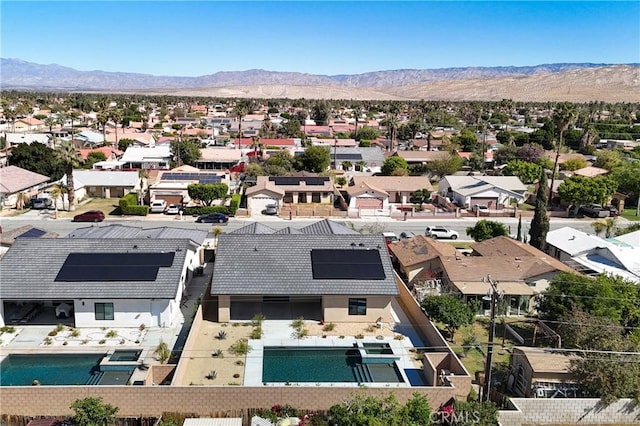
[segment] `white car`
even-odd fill
[[[438,239],[442,238],[445,239],[457,239],[459,236],[458,232],[450,229],[443,226],[430,226],[425,229],[425,236],[426,236]]]
[[[179,214],[182,209],[180,205],[176,204],[170,204],[166,209],[164,212],[165,214],[170,215],[175,215]]]

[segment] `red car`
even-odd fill
[[[105,218],[104,212],[97,210],[92,210],[76,215],[73,220],[75,222],[102,222]]]

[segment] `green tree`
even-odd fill
[[[316,173],[324,172],[329,167],[331,159],[329,149],[323,146],[308,146],[305,150],[297,159],[298,161],[298,169]]]
[[[268,175],[264,169],[260,164],[254,163],[250,163],[245,166],[244,172],[245,176],[250,177],[264,176]]]
[[[244,101],[238,101],[235,105],[233,111],[234,115],[238,120],[238,137],[241,138],[243,137],[242,126],[242,120],[244,116],[248,113],[248,104]],[[241,146],[238,147],[241,148]]]
[[[556,155],[552,175],[551,185],[549,189],[549,197],[548,201],[550,201],[552,194],[556,172],[558,168],[557,166],[563,142],[563,136],[564,132],[575,120],[577,115],[576,110],[574,105],[568,102],[564,102],[557,105],[552,117],[553,124],[556,125],[559,132],[559,140],[556,146]]]
[[[301,125],[300,121],[296,119],[288,119],[281,123],[279,128],[277,130],[278,133],[284,137],[298,137],[302,136]]]
[[[564,180],[558,187],[558,194],[560,198],[572,204],[578,205],[592,203],[606,204],[607,199],[617,190],[617,183],[612,177],[606,176],[600,176],[593,178],[589,178],[577,175],[574,175]]]
[[[331,109],[327,102],[323,100],[318,100],[320,101],[316,101],[312,108],[311,113],[311,118],[319,125],[327,125],[330,115]]]
[[[415,191],[411,194],[411,198],[410,200],[412,203],[419,204],[419,208],[422,209],[422,205],[430,200],[431,196],[431,192],[427,189],[420,189]]]
[[[508,229],[502,223],[494,221],[484,220],[479,220],[474,227],[467,227],[466,233],[476,241],[478,242],[493,238],[500,236],[508,236]]]
[[[63,165],[66,176],[66,186],[68,190],[69,211],[75,211],[75,191],[73,173],[74,168],[78,168],[84,162],[79,152],[70,141],[63,141],[55,150],[55,161],[56,161]]]
[[[559,167],[563,170],[572,171],[574,171],[580,169],[581,169],[588,166],[588,164],[586,160],[582,158],[572,158],[567,160]]]
[[[530,184],[539,178],[542,172],[542,168],[538,165],[534,163],[521,160],[510,160],[507,164],[503,170],[503,174],[509,176],[517,176],[522,182],[526,184]]]
[[[458,143],[462,148],[463,152],[473,152],[477,149],[479,144],[478,139],[476,135],[472,130],[468,129],[464,129],[455,139],[454,141]]]
[[[498,408],[492,401],[486,401],[480,402],[476,400],[456,401],[454,404],[454,410],[456,418],[455,424],[459,426],[494,426],[498,424]]]
[[[117,421],[117,415],[119,408],[103,402],[102,397],[87,397],[87,398],[75,400],[70,407],[74,412],[74,414],[71,419],[76,426],[107,426],[115,424]]]
[[[28,170],[51,178],[51,180],[59,180],[64,174],[64,169],[63,165],[57,162],[53,161],[55,151],[43,144],[35,142],[31,144],[21,144],[12,149],[8,158],[8,164]]]
[[[542,318],[556,321],[578,309],[595,316],[609,318],[617,324],[630,329],[634,329],[640,326],[640,286],[617,276],[600,275],[594,278],[586,276],[563,272],[556,275],[545,292],[536,299],[538,312]]]
[[[570,361],[570,370],[575,378],[589,395],[595,397],[600,397],[604,403],[608,404],[619,398],[633,398],[640,403],[640,354],[640,332],[629,334],[627,330],[615,321],[607,317],[601,317],[585,312],[575,306],[568,314],[562,317],[557,331],[562,337],[563,347],[569,348],[584,349],[584,352],[577,352],[578,356]]]
[[[392,393],[384,398],[356,395],[354,398],[333,406],[329,410],[329,424],[356,426],[422,426],[431,424],[431,410],[427,398],[415,392],[412,398],[404,405],[400,404]]]
[[[444,324],[452,340],[457,329],[463,326],[470,324],[474,321],[475,315],[473,307],[467,304],[460,298],[448,295],[435,295],[426,297],[422,300],[421,305],[427,313],[430,319]]]
[[[199,145],[196,141],[192,140],[185,140],[183,141],[178,140],[171,142],[170,146],[172,154],[178,164],[178,165],[183,164],[194,166],[201,155],[201,150]]]
[[[638,200],[640,188],[640,161],[625,161],[610,174],[611,178],[618,184],[617,191],[628,194],[628,199],[633,200]]]
[[[465,161],[457,155],[451,155],[451,153],[448,157],[441,159],[431,161],[427,164],[427,168],[430,173],[435,176],[439,178],[449,175],[453,174],[461,169]]]
[[[544,250],[546,243],[546,237],[550,227],[549,219],[547,211],[547,178],[545,170],[540,169],[538,188],[536,196],[535,209],[534,216],[532,220],[529,233],[530,237],[529,244],[540,250]]]
[[[354,138],[358,141],[366,140],[369,141],[377,139],[379,136],[379,131],[371,127],[365,126],[362,127],[357,130],[357,135],[354,131]]]
[[[266,173],[271,176],[282,176],[290,174],[294,171],[294,163],[293,158],[288,151],[283,150],[274,153],[270,155],[268,159],[265,163],[264,168]]]
[[[213,201],[219,199],[224,199],[227,197],[229,189],[227,184],[223,183],[216,183],[214,184],[190,184],[187,188],[189,196],[195,200],[199,200],[206,206],[212,205]]]
[[[83,167],[87,169],[91,169],[94,164],[100,161],[105,161],[107,158],[105,154],[103,152],[99,151],[93,151],[88,154],[86,159],[83,165]]]
[[[615,151],[605,150],[601,150],[596,153],[597,157],[594,163],[594,167],[599,167],[607,170],[612,171],[619,167],[623,162],[619,152]]]
[[[390,156],[385,159],[381,168],[381,174],[386,176],[390,176],[398,169],[408,170],[408,165],[405,159],[401,157],[397,156]]]
[[[127,138],[124,138],[119,141],[118,141],[117,145],[119,150],[124,151],[130,146],[134,145],[135,141],[135,140]]]

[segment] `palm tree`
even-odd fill
[[[55,152],[56,158],[65,168],[66,176],[66,182],[68,190],[69,207],[69,211],[75,211],[75,193],[73,177],[73,172],[74,168],[78,168],[83,161],[83,160],[79,152],[75,147],[71,141],[64,141],[57,147]]]
[[[54,185],[50,191],[50,194],[53,199],[54,202],[55,214],[54,218],[57,219],[58,217],[58,202],[57,204],[58,199],[62,197],[62,191],[60,186],[58,185]]]
[[[106,142],[106,125],[109,120],[109,115],[106,111],[102,111],[97,114],[97,121],[100,126],[102,130],[103,136],[103,142]]]
[[[577,116],[577,113],[574,105],[568,102],[564,102],[557,105],[552,118],[559,131],[559,141],[556,148],[556,156],[552,173],[551,184],[549,191],[548,203],[551,202],[553,187],[561,149],[562,145],[564,131],[574,122]]]
[[[212,231],[212,233],[214,237],[214,248],[217,248],[217,244],[218,238],[221,233],[223,233],[223,229],[219,226],[215,226]]]
[[[118,135],[117,133],[118,125],[123,118],[123,112],[119,109],[117,108],[110,111],[109,116],[114,122],[115,132],[115,145],[117,148],[118,144]]]
[[[234,108],[234,114],[238,119],[238,136],[239,144],[238,146],[241,150],[241,140],[243,135],[242,132],[242,118],[247,114],[248,110],[247,104],[243,101],[239,101],[241,102],[237,102]]]
[[[610,217],[605,219],[604,221],[604,225],[605,237],[610,239],[616,229],[616,227],[617,217],[613,216],[615,217]]]
[[[138,172],[138,177],[140,180],[139,201],[140,204],[142,204],[142,200],[144,192],[143,191],[144,185],[144,181],[149,178],[149,176],[145,169],[139,169]]]
[[[606,226],[605,222],[601,220],[596,220],[598,221],[594,221],[591,225],[593,228],[596,235],[597,236],[598,236],[605,230]]]

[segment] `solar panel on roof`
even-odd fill
[[[362,155],[359,153],[336,153],[335,156],[337,160],[341,160],[358,161],[362,160]]]
[[[160,267],[170,267],[173,263],[175,252],[166,253],[70,253],[57,275],[54,281],[73,282],[125,281],[155,281]]]
[[[329,180],[329,178],[327,177],[305,177],[303,179],[308,186],[320,186],[325,185],[323,184]]]
[[[379,252],[378,250],[356,249],[313,249],[311,253],[312,271],[314,279],[352,279],[375,280],[382,280],[386,277]]]
[[[19,238],[21,237],[34,238],[38,238],[46,234],[47,232],[40,229],[34,228],[30,229],[17,237]]]

